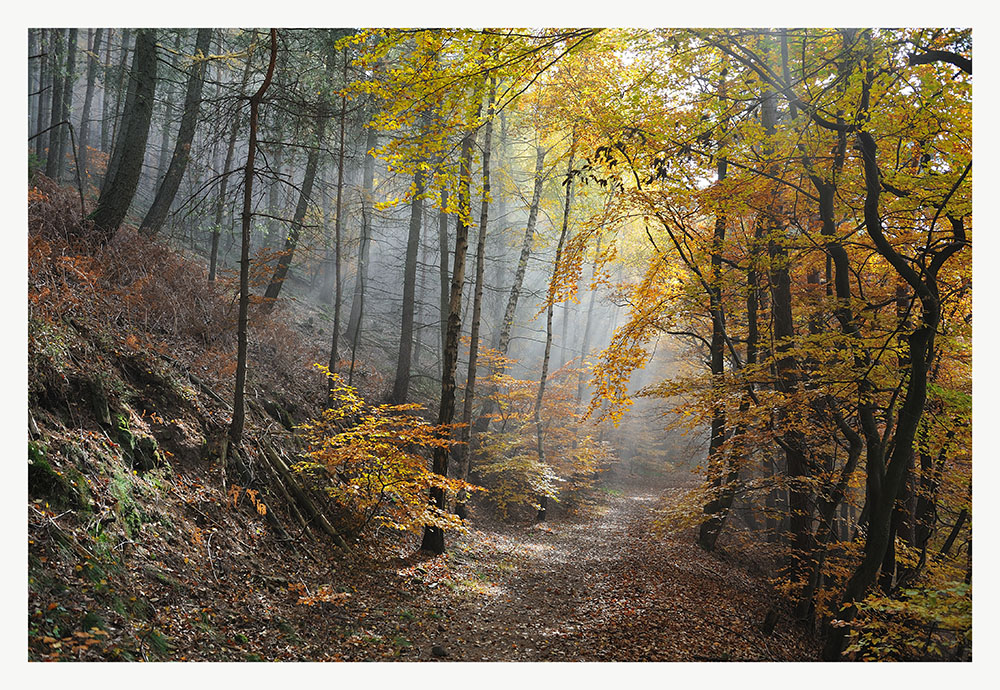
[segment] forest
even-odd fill
[[[157,28],[30,28],[27,32],[27,660],[32,661],[466,661],[972,661],[972,30],[967,28],[415,28]]]

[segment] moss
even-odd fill
[[[29,440],[28,447],[28,488],[30,497],[47,501],[52,507],[62,510],[72,509],[85,511],[90,509],[90,494],[86,480],[80,472],[73,467],[64,471],[54,468],[48,458],[48,450],[45,445]]]
[[[117,502],[115,510],[117,517],[121,519],[129,536],[134,536],[140,529],[143,521],[141,513],[132,492],[132,483],[130,477],[116,470],[109,484],[109,491]]]

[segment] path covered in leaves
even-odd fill
[[[499,525],[480,518],[468,533],[450,539],[448,553],[434,558],[415,551],[417,543],[399,544],[403,557],[361,555],[302,558],[302,549],[269,543],[253,518],[190,494],[173,508],[162,500],[156,506],[172,519],[145,527],[117,567],[92,575],[89,560],[70,571],[73,562],[59,555],[58,544],[74,543],[71,534],[47,516],[35,534],[54,533],[36,545],[38,562],[60,564],[37,575],[74,583],[75,590],[41,586],[31,602],[31,623],[42,631],[28,641],[38,659],[218,661],[586,661],[817,660],[815,644],[781,612],[770,636],[761,630],[766,615],[780,600],[763,575],[733,552],[706,554],[697,547],[690,532],[653,536],[650,528],[660,494],[648,488],[609,492],[588,518],[561,519],[539,525]],[[198,543],[184,541],[184,512],[203,519],[203,537]],[[84,615],[83,633],[62,625]],[[683,494],[677,488],[662,495],[668,505]]]
[[[540,525],[503,534],[474,530],[453,545],[449,556],[417,562],[397,571],[399,606],[387,612],[383,602],[371,601],[377,611],[347,640],[346,659],[430,659],[472,661],[588,661],[805,660],[816,658],[801,633],[782,620],[770,636],[760,629],[774,597],[759,575],[751,577],[736,563],[699,551],[689,533],[652,537],[649,528],[657,494],[640,490],[609,497],[605,510],[591,520]],[[343,608],[348,617],[367,607],[364,595],[354,598]]]

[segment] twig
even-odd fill
[[[212,557],[210,544],[212,536],[216,533],[213,531],[209,536],[206,542],[207,549],[210,565],[212,571],[213,577],[217,583],[219,582],[214,566],[214,562]]]

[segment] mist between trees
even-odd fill
[[[220,331],[231,349],[210,377],[232,410],[217,453],[234,478],[254,464],[244,413],[267,374],[269,329],[278,320],[323,355],[301,403],[296,453],[278,461],[305,491],[324,491],[333,501],[325,530],[343,549],[374,525],[420,534],[423,551],[445,553],[448,533],[470,519],[468,501],[487,503],[499,515],[545,520],[588,503],[596,487],[618,482],[685,487],[684,498],[661,507],[656,529],[686,529],[706,552],[734,538],[769,561],[791,616],[823,644],[822,658],[968,658],[971,633],[971,31],[959,29],[476,30],[471,29],[29,29],[28,117],[30,182],[45,198],[71,189],[79,220],[57,239],[98,253],[136,241],[170,246],[231,309]],[[409,489],[363,493],[373,471],[358,454],[406,476]],[[392,451],[367,447],[385,434],[400,436]]]

